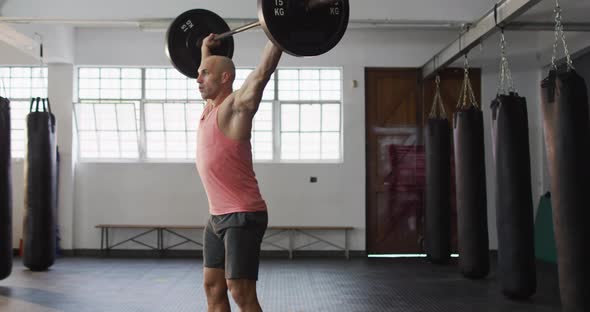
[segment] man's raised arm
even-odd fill
[[[273,43],[269,41],[266,46],[263,52],[260,63],[254,71],[249,75],[240,89],[236,91],[234,105],[234,111],[242,112],[246,111],[253,114],[258,110],[264,89],[271,76],[275,70],[282,54],[282,50],[276,47]]]
[[[211,55],[211,49],[219,45],[220,44],[219,40],[214,40],[215,34],[210,34],[210,35],[204,38],[202,43],[201,46],[201,63],[203,63],[205,59]]]

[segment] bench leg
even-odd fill
[[[163,244],[163,230],[162,228],[158,228],[157,233],[157,248],[160,253],[160,255],[162,255],[164,251]]]
[[[348,239],[349,241],[349,235],[348,230],[344,230],[345,232],[345,256],[348,261],[350,259],[349,250],[349,244]]]
[[[289,259],[291,260],[293,259],[294,241],[294,232],[293,230],[289,230]]]
[[[109,236],[108,238],[109,229],[108,227],[104,227],[102,228],[101,229],[101,247],[100,252],[102,256],[108,255],[110,246],[109,245]]]
[[[100,250],[102,253],[104,246],[103,248],[104,244],[104,228],[101,228],[101,235]]]

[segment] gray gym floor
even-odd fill
[[[398,311],[403,312],[486,311],[560,311],[556,270],[555,266],[539,264],[538,269],[538,292],[532,299],[522,302],[515,302],[504,298],[499,289],[498,278],[493,271],[487,279],[479,281],[465,280],[457,271],[455,265],[439,266],[431,265],[423,259],[377,259],[355,258],[349,260],[334,258],[308,258],[290,260],[274,258],[263,258],[258,289],[263,309],[268,312],[281,311]],[[63,311],[81,312],[90,311],[159,311],[206,311],[206,302],[202,285],[201,259],[144,259],[67,257],[59,259],[48,272],[32,272],[23,267],[20,258],[15,258],[12,276],[0,282],[0,311],[18,312]],[[238,311],[233,304],[232,311]]]

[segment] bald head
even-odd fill
[[[199,68],[199,75],[197,78],[197,82],[199,86],[199,90],[203,99],[223,100],[227,96],[233,92],[233,84],[235,77],[235,67],[231,59],[223,56],[209,56],[202,61]]]
[[[209,64],[210,69],[220,74],[224,73],[228,73],[230,77],[230,83],[234,83],[233,82],[235,78],[236,72],[235,66],[233,62],[230,58],[223,56],[213,55],[206,58],[205,62]]]

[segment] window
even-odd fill
[[[193,158],[196,152],[196,138],[197,124],[203,110],[203,103],[185,102],[180,103],[176,102],[150,102],[145,104],[145,130],[146,136],[147,158],[152,159],[189,159]]]
[[[332,69],[279,69],[278,74],[278,98],[280,102],[281,120],[281,152],[281,160],[340,160],[341,112],[341,71]]]
[[[142,70],[138,68],[80,68],[78,72],[78,96],[80,103],[75,104],[74,109],[79,148],[80,158],[105,158],[138,159],[140,155],[139,149],[140,135],[140,104],[142,97]]]
[[[11,154],[13,158],[22,158],[25,156],[26,134],[26,117],[29,112],[31,98],[36,97],[47,98],[47,78],[48,73],[46,67],[0,67],[0,95],[10,99],[11,117]]]
[[[183,161],[195,159],[196,151],[196,140],[199,118],[205,108],[197,89],[195,80],[187,78],[172,68],[79,68],[79,102],[75,106],[75,110],[81,158],[120,158]],[[341,152],[341,69],[278,69],[265,88],[259,109],[254,118],[251,141],[254,161],[298,161],[339,160]],[[238,91],[253,68],[237,68],[233,88]]]
[[[197,90],[195,80],[187,78],[174,69],[170,68],[147,68],[145,72],[145,90],[146,94],[145,98],[144,113],[145,118],[146,154],[146,159],[193,159],[196,154],[196,132],[199,119],[203,111],[204,105]]]
[[[136,117],[136,104],[131,102],[121,102],[115,103],[102,102],[98,103],[91,103],[75,104],[76,126],[78,130],[80,158],[128,158],[137,159],[139,156],[138,143],[139,134]]]
[[[340,104],[331,104],[307,103],[301,104],[283,103],[281,106],[281,157],[285,160],[336,160],[340,158],[339,148],[340,136]]]

